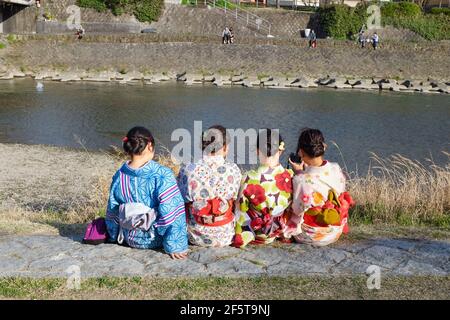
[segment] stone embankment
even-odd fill
[[[36,73],[17,70],[8,70],[0,73],[0,80],[11,80],[17,78],[31,77],[38,81],[47,81],[74,82],[80,81],[95,82],[117,82],[124,84],[142,83],[149,85],[160,82],[177,81],[183,82],[187,85],[200,85],[211,83],[217,87],[228,86],[260,87],[274,89],[303,88],[315,88],[320,87],[340,89],[383,90],[399,92],[450,93],[450,82],[441,81],[430,79],[423,80],[370,78],[350,78],[325,76],[318,78],[314,78],[304,75],[285,77],[265,75],[266,76],[246,75],[241,73],[231,74],[216,74],[212,73],[196,74],[183,72],[179,73],[159,73],[147,74],[136,71],[126,72],[104,71],[98,72],[80,71],[76,72],[70,71],[62,71],[44,70]]]

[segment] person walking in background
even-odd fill
[[[230,29],[226,26],[222,33],[222,40],[223,44],[229,44],[230,42]]]
[[[314,30],[311,30],[310,34],[309,35],[309,47],[311,48],[315,48],[317,45],[317,38]]]
[[[363,30],[362,29],[359,33],[358,40],[361,47],[361,48],[365,48],[365,44],[366,40],[365,35]]]
[[[372,43],[374,50],[376,50],[378,46],[379,41],[379,37],[376,32],[375,32],[373,36],[372,37]]]
[[[234,42],[234,33],[232,27],[229,28],[230,34],[230,43],[233,44]]]

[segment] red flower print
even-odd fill
[[[339,200],[344,199],[346,200],[349,206],[349,207],[353,207],[355,204],[355,202],[348,192],[344,192],[339,196]]]
[[[261,229],[263,225],[263,219],[262,219],[258,217],[258,218],[253,219],[250,224],[251,228],[255,231]]]
[[[260,204],[266,200],[265,191],[263,187],[259,185],[251,184],[249,184],[246,188],[243,193],[245,197],[249,198],[250,203],[256,206]]]
[[[276,186],[281,190],[290,193],[292,192],[292,186],[291,177],[288,171],[284,171],[284,172],[275,176],[276,184]]]
[[[323,209],[333,209],[336,207],[330,202],[332,201],[327,200],[323,206]]]
[[[302,197],[302,201],[305,203],[308,203],[310,200],[310,196],[306,194],[305,193]]]
[[[238,248],[242,246],[244,243],[241,235],[239,234],[235,234],[233,242],[233,246]]]
[[[230,175],[229,177],[228,175],[227,181],[228,179],[228,183],[233,183],[234,181],[234,177]]]

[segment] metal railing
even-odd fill
[[[248,27],[255,29],[261,33],[271,36],[271,24],[268,20],[264,19],[253,13],[240,7],[239,4],[233,3],[226,0],[195,0],[195,4],[198,6],[200,4],[214,8],[222,10],[226,16],[230,16],[235,19],[237,23],[242,24]]]

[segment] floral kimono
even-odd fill
[[[242,177],[240,170],[236,164],[226,161],[223,156],[204,156],[201,160],[181,168],[178,180],[181,192],[187,205],[188,221],[188,231],[189,241],[195,245],[210,247],[220,247],[230,245],[234,236],[234,204],[237,198]]]
[[[139,169],[133,169],[125,162],[113,177],[110,192],[106,216],[107,231],[112,242],[116,242],[120,236],[130,247],[145,249],[153,249],[161,247],[168,253],[178,253],[186,251],[188,247],[184,201],[181,195],[172,171],[156,162],[150,161]],[[119,212],[120,206],[128,203],[141,203],[156,211],[156,219],[151,225],[149,230],[143,230],[139,228],[129,230],[120,228]]]
[[[292,180],[293,172],[284,168],[281,164],[273,168],[266,166],[261,166],[256,170],[249,171],[245,177],[241,189],[239,200],[239,209],[236,213],[236,233],[234,241],[234,246],[239,247],[243,247],[249,243],[261,244],[270,243],[277,237],[281,235],[286,227],[286,216],[285,211],[290,205],[292,193]]]
[[[348,227],[346,218],[340,221],[335,225],[317,224],[313,216],[309,214],[308,210],[320,210],[327,207],[330,190],[334,191],[342,202],[347,202],[342,196],[346,196],[345,189],[345,177],[339,165],[335,163],[324,161],[321,167],[306,167],[306,170],[296,175],[293,180],[294,191],[293,198],[291,222],[295,223],[297,227],[291,234],[297,242],[313,244],[319,246],[326,245],[337,241],[343,231],[347,232]]]

